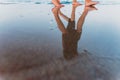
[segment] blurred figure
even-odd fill
[[[66,59],[68,60],[73,58],[74,57],[78,55],[77,47],[78,47],[77,45],[82,33],[82,28],[86,15],[87,17],[88,12],[92,10],[96,10],[97,9],[93,6],[87,7],[85,7],[84,11],[81,16],[78,20],[77,25],[77,29],[75,29],[75,14],[76,8],[80,5],[73,5],[72,8],[71,18],[69,18],[63,14],[60,10],[61,7],[54,7],[52,10],[53,13],[59,29],[62,33],[62,40],[63,50],[63,54],[65,58]],[[68,24],[66,29],[60,18],[60,16],[64,18],[68,23]]]
[[[88,6],[94,5],[100,3],[98,1],[86,0],[85,1],[85,5]],[[61,7],[65,6],[60,3],[60,0],[52,0],[52,3],[56,6],[58,7],[63,6]],[[72,4],[75,5],[83,5],[77,1],[78,0],[73,0]]]

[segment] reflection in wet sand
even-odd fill
[[[72,59],[70,58],[74,57],[78,55],[77,47],[79,46],[77,45],[82,33],[82,27],[84,23],[85,19],[86,15],[87,17],[88,12],[92,10],[96,10],[97,9],[93,6],[89,7],[85,7],[85,8],[82,14],[78,20],[77,25],[77,29],[75,29],[75,12],[77,7],[81,5],[73,5],[72,8],[71,18],[69,18],[60,11],[60,7],[54,7],[52,11],[53,11],[54,16],[58,25],[58,27],[62,33],[62,37],[63,49],[63,54],[66,59]],[[68,23],[68,24],[66,29],[59,16],[59,15],[65,19]]]
[[[60,8],[54,8],[53,11],[54,14],[59,26],[58,27],[62,33],[62,40],[61,38],[58,33],[59,33],[59,30],[56,30],[56,32],[48,30],[48,24],[44,23],[44,19],[41,20],[41,17],[38,21],[40,22],[38,26],[39,27],[35,27],[38,25],[26,26],[26,24],[30,24],[29,20],[24,26],[21,23],[20,27],[16,26],[7,25],[7,28],[6,26],[0,27],[0,56],[0,79],[3,80],[117,80],[116,75],[119,79],[119,70],[120,60],[103,56],[105,57],[96,56],[88,50],[84,50],[83,52],[79,52],[78,42],[81,42],[78,40],[82,39],[81,35],[81,33],[83,37],[84,31],[81,29],[84,28],[83,24],[85,19],[89,13],[89,11],[93,10],[93,8],[87,7],[84,10],[82,14],[78,20],[77,29],[75,29],[75,11],[77,6],[72,6],[72,13],[71,18],[69,18],[63,14],[60,10]],[[59,16],[60,16],[67,20],[68,24],[67,28],[66,29],[62,22],[59,18]],[[46,9],[48,9],[49,5],[48,7],[48,4]],[[40,7],[38,5],[38,11]],[[49,18],[45,18],[46,21]],[[90,24],[88,27],[92,28],[91,27]],[[24,18],[26,17],[24,14]],[[95,33],[93,29],[92,31]],[[92,19],[91,16],[90,19]],[[36,10],[36,5],[35,8]],[[42,16],[45,17],[47,16]],[[58,39],[55,38],[57,37]],[[90,45],[89,43],[88,46]]]

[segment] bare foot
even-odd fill
[[[60,12],[60,8],[62,7],[56,7],[52,8],[53,15],[54,14],[58,14]]]
[[[89,1],[91,2],[87,2],[86,1],[85,6],[89,6],[98,4],[100,2],[96,1]]]
[[[82,5],[82,4],[78,2],[74,2],[71,4],[76,5]]]
[[[60,7],[64,7],[64,5],[60,4],[60,0],[52,0],[52,2],[55,6]]]
[[[94,6],[86,6],[85,9],[87,11],[91,11],[96,10],[98,9]]]

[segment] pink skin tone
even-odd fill
[[[86,0],[85,1],[85,6],[89,6],[98,4],[99,2],[98,1]],[[55,6],[60,7],[64,7],[64,5],[60,4],[60,0],[52,0],[52,2]],[[75,5],[83,5],[77,1],[78,0],[73,0],[72,4]]]
[[[73,0],[72,4],[75,5],[83,5],[81,4],[77,1],[77,0]]]
[[[52,0],[52,2],[55,6],[60,7],[64,7],[64,5],[60,4],[60,0]]]
[[[98,1],[86,0],[85,2],[85,6],[89,6],[98,4],[99,2]]]

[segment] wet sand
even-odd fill
[[[54,16],[51,10],[54,6],[50,4],[49,5],[43,4],[10,4],[8,5],[0,5],[0,80],[119,80],[120,78],[120,72],[119,68],[120,64],[120,49],[119,51],[120,43],[120,38],[119,34],[120,34],[119,28],[120,24],[119,22],[120,16],[119,17],[120,11],[119,12],[120,5],[97,5],[98,10],[90,11],[87,15],[85,19],[84,23],[82,27],[82,33],[77,45],[78,56],[76,56],[71,59],[67,60],[65,59],[63,49],[62,34],[58,27],[58,26],[54,18]],[[66,6],[62,8],[61,9],[62,12],[70,18],[72,5],[68,4],[66,4]],[[76,10],[76,18],[75,20],[77,24],[77,22],[79,18],[82,14],[84,9],[84,4],[83,6],[79,6]],[[68,23],[62,18],[61,19],[66,27]]]

